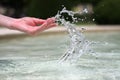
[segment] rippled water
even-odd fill
[[[67,63],[59,64],[58,63],[58,58],[66,51],[69,39],[68,37],[67,39],[67,35],[49,35],[34,37],[21,37],[10,39],[1,39],[0,42],[0,80],[119,80],[120,78],[120,36],[119,38],[120,32],[104,32],[96,33],[98,32],[94,33],[84,33],[86,37],[88,40],[97,42],[99,43],[92,47],[95,51],[96,55],[87,54],[83,54],[76,63],[72,64]]]

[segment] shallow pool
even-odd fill
[[[120,78],[120,32],[97,32],[95,33],[83,33],[87,36],[86,37],[88,40],[97,42],[98,43],[93,46],[92,47],[95,53],[94,55],[89,54],[85,54],[81,56],[79,60],[73,64],[65,63],[59,64],[58,60],[64,53],[68,47],[69,41],[67,34],[55,35],[49,35],[33,37],[20,37],[8,39],[1,39],[0,42],[0,80],[119,80]]]

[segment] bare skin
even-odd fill
[[[39,33],[47,29],[57,26],[57,24],[55,22],[55,18],[49,18],[45,20],[31,17],[25,17],[16,19],[14,18],[9,17],[2,15],[0,15],[0,25],[6,27],[10,29],[21,31],[31,35],[34,35]]]

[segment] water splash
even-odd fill
[[[86,9],[81,12],[75,12],[67,10],[65,7],[60,11],[58,11],[57,15],[55,17],[57,22],[64,26],[67,30],[67,31],[69,34],[70,40],[70,44],[68,49],[65,53],[60,59],[60,62],[67,61],[74,62],[72,61],[77,61],[81,55],[86,53],[90,53],[91,49],[90,50],[90,45],[93,43],[85,39],[85,36],[81,33],[83,32],[81,32],[75,28],[75,24],[72,24],[74,23],[78,21],[78,18],[74,17],[75,14],[81,14],[89,12],[86,10],[88,9]],[[72,23],[69,21],[66,20],[63,14],[65,13],[65,14],[67,13],[69,17],[70,15],[72,19]],[[86,29],[81,28],[81,30],[85,30]]]

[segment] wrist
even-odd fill
[[[4,27],[6,27],[12,29],[12,25],[15,20],[14,18],[9,17],[2,15],[0,15],[0,25]]]
[[[14,27],[17,19],[13,18],[11,18],[8,22],[7,24],[9,29],[15,29],[15,27]]]

